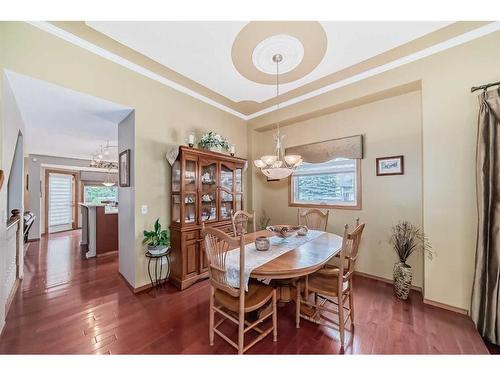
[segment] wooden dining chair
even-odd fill
[[[247,233],[247,229],[249,220],[251,220],[253,224],[253,232],[256,232],[256,217],[255,213],[251,214],[245,211],[240,210],[240,211],[235,212],[232,216],[233,236],[236,237]]]
[[[245,256],[245,245],[243,235],[235,238],[215,228],[203,227],[202,234],[205,244],[205,250],[208,262],[210,285],[209,337],[210,345],[214,345],[214,334],[218,335],[238,350],[238,354],[242,354],[273,331],[273,340],[277,341],[277,303],[276,290],[269,286],[256,282],[249,281],[247,293],[245,291],[244,278]],[[226,257],[228,250],[240,248],[239,271],[240,288],[235,288],[229,285],[227,281]],[[235,343],[217,328],[227,319],[238,326],[238,339]],[[270,303],[271,309],[265,308],[255,321],[251,322],[245,318],[245,314],[255,311]],[[244,337],[249,330],[254,330],[259,336],[245,346]],[[272,317],[272,326],[264,330],[260,326],[268,317]],[[221,314],[221,320],[215,323],[215,313]]]
[[[306,276],[304,280],[299,280],[297,287],[296,302],[296,327],[300,328],[300,317],[315,323],[339,330],[341,346],[342,351],[344,348],[345,325],[350,318],[352,328],[354,324],[353,283],[353,276],[355,265],[358,255],[359,245],[365,225],[358,222],[353,232],[348,233],[348,225],[345,226],[338,268],[323,268],[310,276]],[[338,319],[335,320],[325,314],[326,313],[337,315]],[[309,298],[312,293],[313,301]],[[334,305],[335,309],[329,306]]]
[[[328,223],[329,214],[329,210],[326,210],[326,212],[316,208],[312,208],[304,210],[302,210],[299,208],[297,213],[298,219],[298,225],[304,225],[308,227],[308,229],[326,231]]]

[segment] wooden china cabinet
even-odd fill
[[[180,146],[178,156],[172,167],[171,220],[170,230],[171,240],[171,267],[170,282],[180,289],[184,289],[201,279],[208,277],[208,267],[204,251],[204,245],[200,234],[203,222],[208,226],[212,226],[232,234],[231,217],[232,213],[242,209],[244,204],[243,191],[243,174],[247,160],[224,154]]]

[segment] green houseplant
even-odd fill
[[[150,231],[144,230],[143,234],[144,234],[143,244],[147,244],[149,252],[154,255],[158,255],[163,253],[167,251],[170,241],[169,234],[167,229],[162,230],[161,225],[158,218],[155,222],[154,226],[154,230]]]
[[[394,265],[393,271],[394,285],[396,295],[399,299],[406,300],[408,297],[412,281],[412,268],[406,263],[409,257],[416,251],[422,250],[432,259],[433,251],[424,233],[420,228],[405,220],[400,222],[392,227],[392,232],[390,241],[399,259]]]

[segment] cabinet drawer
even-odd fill
[[[233,235],[233,230],[232,225],[223,225],[225,226],[221,226],[217,228],[224,232],[230,235]]]
[[[196,231],[192,231],[183,233],[183,240],[185,241],[189,241],[196,240],[198,237],[198,231],[194,230]]]

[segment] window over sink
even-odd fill
[[[326,162],[320,163],[304,163],[297,168],[289,179],[289,205],[295,207],[321,207],[330,208],[361,209],[360,159],[355,159],[337,158]]]

